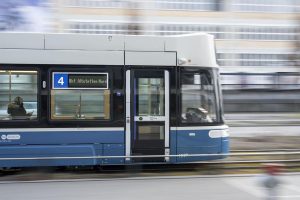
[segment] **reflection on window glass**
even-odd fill
[[[138,115],[141,116],[164,116],[164,103],[165,105],[164,98],[164,79],[162,78],[139,78],[138,81]]]
[[[215,87],[211,71],[205,70],[195,72],[183,72],[181,80],[181,95],[182,101],[181,110],[182,122],[187,123],[212,123],[217,121],[216,110],[216,104]]]
[[[27,71],[5,70],[0,70],[0,120],[37,120],[37,71]]]
[[[102,90],[96,89],[98,90],[52,90],[51,95],[51,119],[58,120],[77,120],[75,119],[84,120],[93,120],[106,119],[110,119],[110,90]]]

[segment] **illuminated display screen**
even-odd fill
[[[108,89],[108,74],[106,73],[90,73],[70,72],[53,72],[53,79],[52,88],[55,89]]]
[[[99,74],[95,75],[89,74],[70,74],[68,80],[69,78],[69,88],[107,88],[107,75],[105,74]]]

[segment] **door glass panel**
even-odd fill
[[[140,125],[138,126],[139,140],[164,140],[164,132],[165,130],[164,125],[150,125],[152,126],[146,125]]]
[[[163,78],[138,78],[138,109],[138,116],[163,116],[165,115],[164,100],[165,102],[164,80]]]

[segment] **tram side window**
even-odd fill
[[[85,88],[81,84],[80,88],[52,88],[51,93],[51,120],[84,120],[110,120],[110,89],[108,88],[101,89],[97,88]],[[83,81],[87,81],[91,80],[98,81],[97,77],[79,77],[75,80]],[[76,86],[79,86],[78,82]],[[71,81],[69,78],[69,83]]]
[[[38,71],[28,71],[6,70],[0,70],[0,121],[7,120],[37,120],[37,93],[38,95],[37,81]]]
[[[212,123],[217,122],[216,107],[216,94],[215,90],[216,88],[213,79],[212,73],[207,70],[203,70],[195,72],[183,72],[181,76],[181,117],[183,123]]]

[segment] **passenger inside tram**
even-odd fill
[[[17,96],[12,103],[8,104],[7,112],[11,117],[13,119],[29,119],[32,114],[33,114],[32,112],[28,113],[24,107],[23,102],[23,98],[19,96]]]

